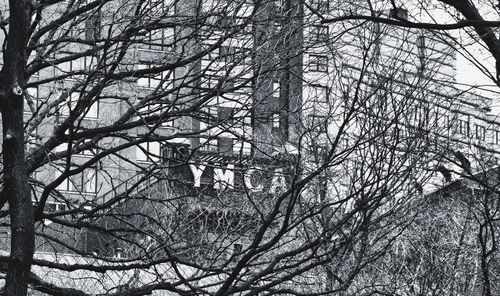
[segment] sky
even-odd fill
[[[492,113],[500,116],[500,87],[494,84],[491,79],[476,66],[471,63],[465,58],[461,54],[457,54],[456,68],[457,68],[456,78],[457,88],[462,89],[470,89],[471,86],[476,86],[478,87],[473,91],[486,97],[492,98]],[[488,68],[488,69],[494,76],[495,74],[494,60],[489,53],[478,50],[475,56],[480,63]]]
[[[456,86],[460,89],[469,89],[473,86],[477,86],[473,92],[493,99],[492,104],[492,112],[496,114],[500,115],[500,87],[495,85],[490,78],[479,70],[478,67],[469,62],[465,57],[468,54],[462,49],[462,54],[458,53],[456,63]],[[434,1],[426,2],[427,6],[423,7],[421,1],[405,0],[401,0],[397,3],[402,3],[412,11],[412,15],[417,18],[413,21],[420,21],[432,23],[453,23],[457,20],[451,15],[452,11],[448,6],[439,1]],[[447,31],[453,37],[462,45],[466,48],[470,56],[476,59],[478,63],[487,68],[492,75],[496,75],[495,65],[494,60],[486,48],[478,42],[475,32],[472,33],[472,37],[463,30]],[[474,3],[483,17],[488,20],[498,20],[500,16],[500,11],[495,8],[497,0],[476,0]],[[464,19],[461,15],[458,19]]]

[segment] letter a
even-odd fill
[[[282,190],[286,190],[287,185],[286,182],[285,176],[282,169],[276,169],[273,176],[271,183],[271,187],[270,188],[269,193],[273,194],[281,192]]]

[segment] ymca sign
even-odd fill
[[[253,167],[245,169],[241,168],[235,168],[234,164],[229,164],[224,167],[220,166],[208,165],[208,163],[202,163],[197,165],[193,164],[189,165],[193,178],[193,183],[194,187],[201,187],[202,181],[210,178],[213,188],[222,191],[226,189],[235,189],[236,185],[242,186],[252,192],[262,192],[266,190],[269,194],[274,194],[286,189],[287,185],[286,175],[282,168],[266,169],[262,167]],[[207,185],[205,181],[203,185]]]

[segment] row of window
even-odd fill
[[[97,58],[93,56],[85,56],[78,58],[74,59],[64,62],[58,64],[55,68],[55,76],[62,76],[66,79],[74,80],[78,79],[82,79],[85,77],[85,73],[97,65]],[[67,52],[63,52],[61,57],[73,55],[75,53]]]
[[[206,56],[209,60],[214,61],[223,61],[227,64],[233,63],[246,64],[250,64],[251,62],[252,54],[249,48],[232,46],[220,46],[215,49]]]
[[[69,80],[79,80],[85,78],[85,73],[95,67],[97,62],[96,58],[91,56],[86,56],[80,58],[61,63],[56,66],[56,76],[62,76]],[[173,88],[173,82],[168,78],[172,78],[173,72],[171,71],[165,71],[157,73],[145,74],[137,79],[137,83],[140,87],[156,89],[156,88],[160,87],[164,90],[168,90]],[[328,72],[328,56],[324,55],[310,54],[308,67],[310,71],[317,72]],[[207,87],[215,87],[220,81],[221,77],[214,76],[207,79]],[[153,69],[161,65],[147,64],[138,64],[138,70],[142,70]],[[227,59],[234,59],[234,55],[229,53],[220,54],[226,59],[226,62],[233,62]],[[234,80],[227,80],[231,85],[225,83],[223,87],[234,87]],[[227,47],[220,47],[221,52],[227,50]],[[279,86],[275,89],[279,90]]]
[[[486,141],[487,130],[485,126],[480,124],[474,124],[473,130],[468,120],[462,119],[457,119],[456,125],[450,124],[450,119],[448,115],[437,115],[436,120],[436,127],[445,127],[448,129],[451,127],[457,134],[462,135],[466,137],[472,137],[477,140],[482,141]],[[414,110],[414,119],[416,123],[421,124],[426,124],[429,120],[431,116],[428,110],[425,112],[426,108],[420,108],[416,107]],[[492,144],[500,145],[500,130],[492,130]]]
[[[457,133],[458,133],[467,137],[471,137],[471,130],[469,121],[461,119],[458,119]],[[473,129],[474,134],[474,138],[481,141],[485,141],[486,139],[486,127],[482,125],[476,124],[474,124],[474,131]],[[500,131],[496,130],[491,131],[493,132],[492,139],[494,144],[500,145]]]
[[[69,117],[70,113],[76,106],[81,96],[81,92],[74,92],[69,95],[66,101],[60,103],[58,107],[57,114],[58,116]],[[91,120],[97,120],[99,112],[99,103],[100,102],[96,101],[86,110],[84,115],[84,119]],[[27,88],[27,92],[36,108],[38,108],[41,103],[39,99],[39,94],[38,87],[31,87]],[[24,111],[27,113],[31,113],[30,105],[26,104],[24,106]],[[52,94],[53,97],[57,98],[64,93],[62,90],[58,93]]]
[[[58,107],[57,114],[58,116],[67,117],[69,116],[71,111],[75,108],[81,96],[81,92],[72,92],[68,97],[66,101],[60,103]],[[85,110],[84,119],[89,120],[97,120],[99,116],[99,101],[95,101],[90,107]],[[148,115],[160,115],[164,110],[164,106],[160,103],[153,104],[148,104],[144,109]],[[38,87],[31,87],[26,90],[36,108],[41,103],[38,99]],[[163,123],[162,122],[162,126],[168,126],[172,127],[174,124],[174,120]],[[30,105],[25,104],[24,108],[26,113],[31,113]],[[57,99],[57,98],[64,93],[61,91],[52,95]],[[147,81],[153,81],[151,78]]]
[[[74,92],[69,95],[69,100],[60,104],[59,107],[59,115],[65,117],[69,116],[71,111],[75,108],[82,94],[78,92]],[[98,119],[98,112],[99,112],[98,108],[99,104],[96,100],[87,110],[84,116],[85,119],[94,120]]]
[[[78,153],[73,153],[72,151],[72,155],[87,156],[92,157],[90,156],[94,156],[97,154],[97,150],[95,149],[85,149],[87,150],[83,150]],[[68,149],[68,145],[67,143],[63,143],[55,148],[54,151],[54,152],[58,153],[59,152],[66,152]]]
[[[163,28],[159,29],[149,30],[144,40],[144,44],[147,49],[154,51],[163,51],[167,49],[171,48],[174,42],[174,28]]]
[[[231,153],[241,153],[246,155],[251,153],[251,147],[249,143],[245,143],[238,139],[226,137],[218,137],[220,138],[212,139],[200,138],[200,145],[199,150],[208,152]],[[136,145],[136,160],[140,162],[157,162],[170,159],[174,157],[174,154],[171,147],[164,146],[159,142],[147,142]]]
[[[57,187],[58,190],[63,191],[79,193],[94,194],[98,193],[98,186],[97,179],[98,172],[97,168],[87,168],[80,173],[70,176],[64,179]],[[62,173],[58,171],[56,173],[56,177]]]

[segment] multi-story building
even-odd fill
[[[272,237],[286,217],[288,201],[296,198],[312,209],[325,203],[339,205],[338,222],[347,217],[360,201],[355,193],[372,181],[383,183],[375,192],[392,190],[392,194],[415,192],[408,183],[426,184],[444,161],[443,155],[459,140],[465,149],[480,147],[495,151],[500,145],[500,129],[495,118],[487,114],[488,100],[459,93],[452,85],[455,73],[454,53],[445,37],[428,31],[403,29],[375,24],[359,27],[360,23],[323,23],[320,16],[334,15],[342,6],[328,8],[328,1],[265,1],[257,7],[245,1],[150,1],[127,3],[91,1],[66,1],[46,8],[40,13],[29,49],[32,54],[27,69],[26,139],[34,202],[45,206],[36,215],[44,222],[39,225],[38,252],[74,254],[75,262],[92,258],[109,263],[126,257],[131,260],[167,258],[192,263],[185,273],[196,273],[204,260],[223,270],[249,252],[258,232],[263,230],[265,239]],[[282,250],[293,250],[299,244],[284,238],[305,235],[294,229],[255,264],[260,266]],[[160,272],[144,268],[143,284],[153,283],[165,269]],[[392,16],[407,17],[405,9],[384,11]],[[66,285],[78,275],[67,274],[68,282],[57,282],[58,272],[50,281]],[[97,290],[114,289],[104,279]],[[83,10],[81,17],[70,18],[77,8]],[[387,167],[388,159],[394,159],[394,170]],[[311,178],[311,187],[304,186],[306,178]],[[332,241],[340,235],[326,233]],[[196,284],[210,278],[204,275]],[[303,284],[312,283],[306,276]]]

